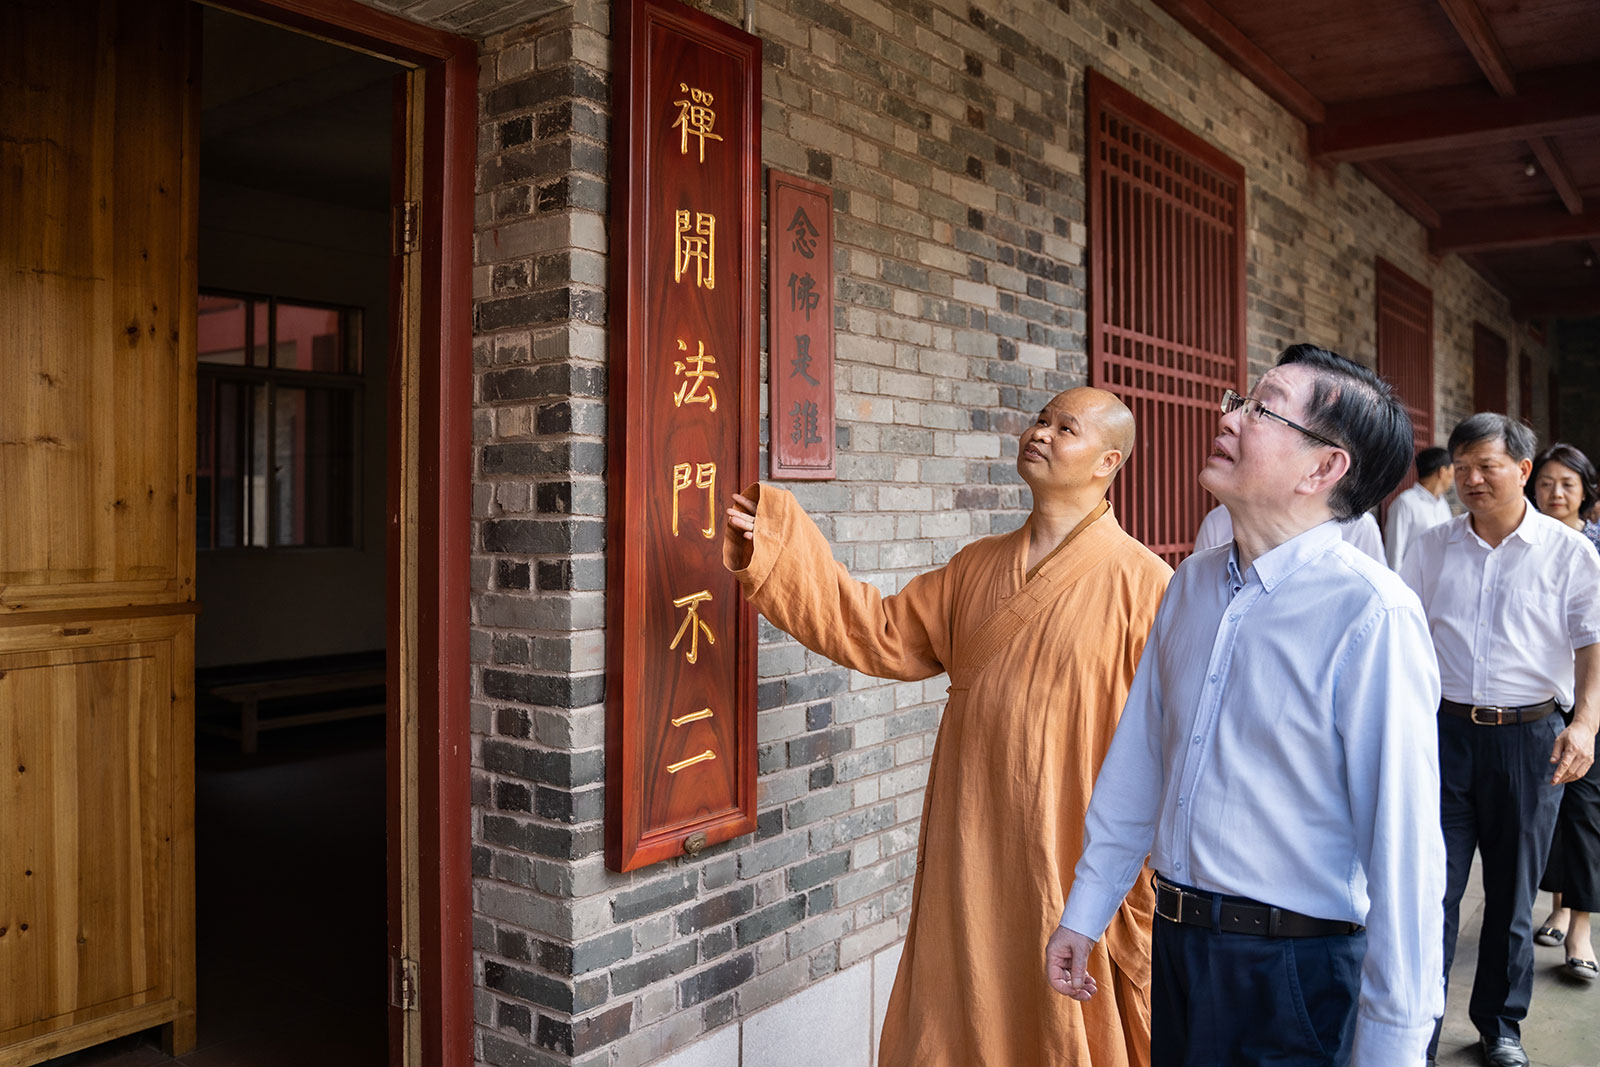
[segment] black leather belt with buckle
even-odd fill
[[[1476,725],[1494,726],[1527,723],[1540,720],[1552,713],[1557,708],[1553,698],[1540,703],[1522,706],[1496,706],[1464,704],[1448,700],[1441,700],[1440,711],[1458,718],[1466,719]]]
[[[1252,900],[1224,895],[1220,899],[1220,932],[1245,933],[1263,936],[1303,938],[1354,934],[1365,928],[1360,924],[1312,917]],[[1219,895],[1172,884],[1156,875],[1152,879],[1156,894],[1156,916],[1171,922],[1213,928],[1213,905]]]

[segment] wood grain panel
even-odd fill
[[[0,822],[0,1042],[0,1063],[29,1061],[8,1059],[18,1046],[68,1027],[172,998],[179,956],[173,927],[187,919],[178,875],[192,836],[177,824],[190,815],[191,793],[179,784],[187,759],[174,739],[192,720],[172,715],[175,699],[190,693],[192,619],[173,617],[0,629],[0,802],[8,816]]]
[[[760,228],[760,40],[677,4],[640,0],[617,7],[619,145],[614,155],[611,409],[613,450],[608,457],[610,513],[608,604],[607,854],[613,868],[625,871],[752,831],[755,817],[755,615],[721,562],[721,515],[729,494],[757,478]]]
[[[1512,67],[1520,71],[1563,66],[1600,58],[1600,34],[1596,33],[1597,10],[1594,0],[1540,0],[1536,4],[1514,0],[1480,0],[1494,34]]]
[[[8,134],[0,140],[0,171],[8,191],[0,199],[0,339],[8,372],[0,397],[0,498],[31,503],[8,514],[0,549],[0,612],[42,610],[74,603],[148,602],[189,595],[193,526],[180,521],[191,491],[193,447],[184,448],[183,419],[192,399],[181,352],[194,298],[185,286],[189,226],[180,209],[185,191],[185,136],[190,88],[184,78],[188,10],[173,1],[124,7],[110,1],[24,2],[6,7],[0,30],[0,108]]]
[[[1212,0],[1214,7],[1324,103],[1404,93],[1444,85],[1465,84],[1482,78],[1478,67],[1437,0],[1299,0],[1291,5],[1263,0]]]
[[[1397,157],[1386,164],[1408,185],[1422,195],[1435,210],[1443,212],[1489,208],[1502,205],[1556,205],[1560,202],[1544,174],[1526,175],[1523,168],[1533,155],[1527,143],[1513,140],[1498,144]]]
[[[194,364],[197,86],[190,81],[199,9],[181,0],[23,0],[0,6],[0,358],[0,596],[0,1011],[0,1067],[14,1067],[162,1024],[170,1051],[187,1052],[194,1040],[193,730]]]

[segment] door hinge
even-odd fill
[[[406,254],[416,251],[419,233],[420,205],[417,201],[404,201],[393,205],[393,250],[396,255]]]
[[[391,957],[391,1005],[406,1011],[415,1011],[418,1007],[418,969],[415,961],[405,957]]]

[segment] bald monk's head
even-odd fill
[[[1098,388],[1081,387],[1058,394],[1040,411],[1034,423],[1021,432],[1017,471],[1038,497],[1042,493],[1082,493],[1104,496],[1113,478],[1132,452],[1136,428],[1131,411],[1114,395]]]

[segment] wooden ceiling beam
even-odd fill
[[[1571,317],[1600,315],[1600,277],[1587,284],[1558,288],[1544,287],[1536,291],[1512,295],[1512,314],[1516,319]]]
[[[1430,234],[1430,251],[1437,255],[1546,245],[1567,242],[1580,242],[1600,237],[1600,212],[1572,215],[1563,210],[1547,208],[1509,208],[1503,208],[1442,214],[1439,227]]]
[[[1494,90],[1503,98],[1516,95],[1516,75],[1477,0],[1439,0],[1447,16]]]
[[[1572,175],[1553,143],[1548,138],[1534,137],[1528,142],[1540,166],[1570,214],[1579,215],[1583,213],[1583,198]]]
[[[1323,123],[1325,114],[1324,104],[1224,16],[1204,0],[1154,0],[1159,7],[1205,44],[1308,126]]]
[[[1311,153],[1318,159],[1353,162],[1524,140],[1600,126],[1600,63],[1523,74],[1518,95],[1503,98],[1480,84],[1328,106],[1326,122],[1310,127]]]
[[[1431,231],[1440,225],[1441,219],[1439,214],[1422,195],[1387,165],[1378,161],[1363,161],[1355,164],[1356,168],[1401,207]]]

